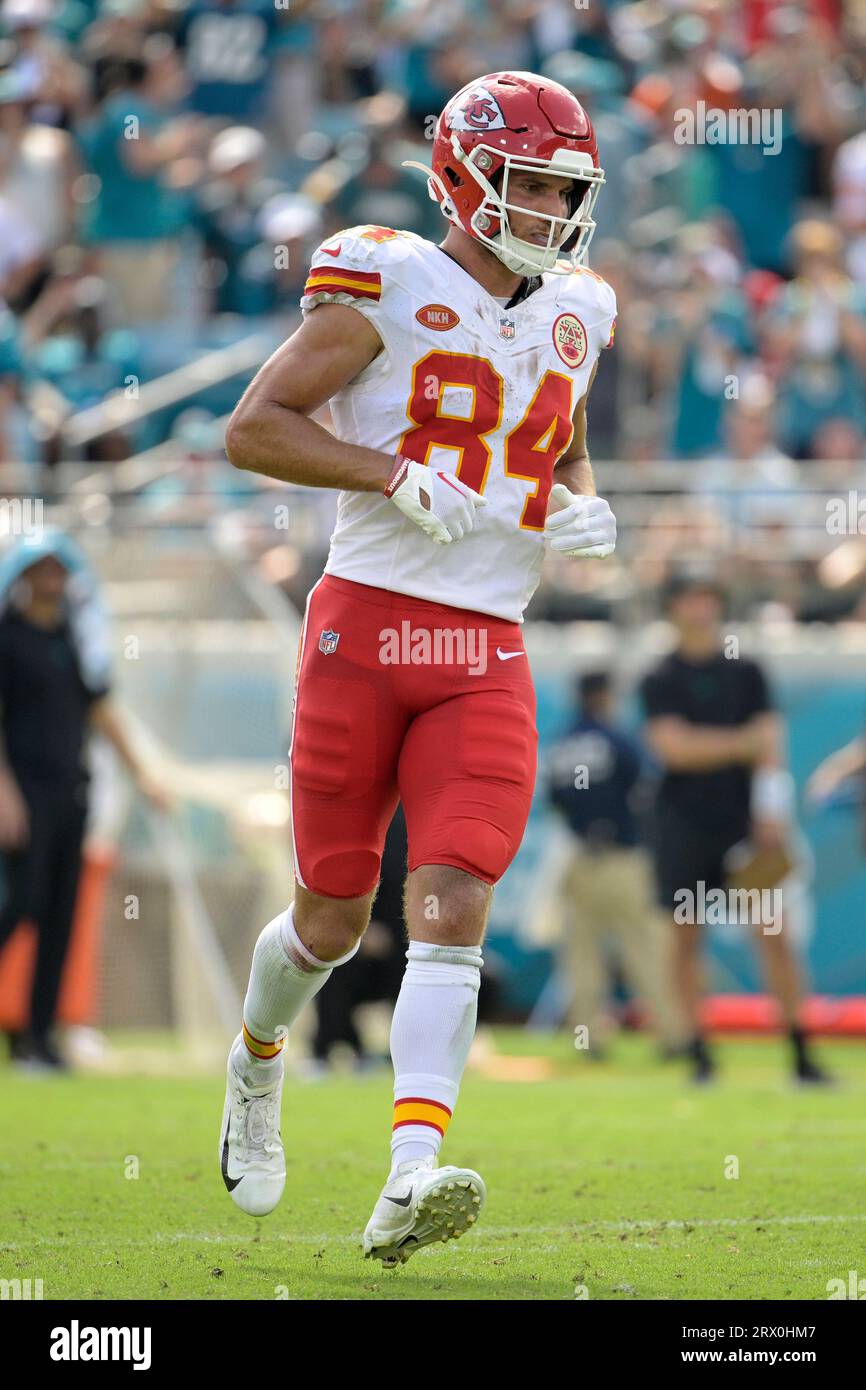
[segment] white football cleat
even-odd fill
[[[409,1160],[399,1165],[395,1175],[388,1180],[377,1202],[364,1234],[364,1257],[380,1259],[385,1267],[392,1267],[404,1262],[422,1246],[459,1237],[475,1223],[486,1199],[486,1187],[480,1176],[472,1170],[451,1166],[435,1169],[431,1159]]]
[[[234,1202],[250,1216],[263,1216],[274,1210],[282,1195],[286,1176],[285,1160],[280,1131],[280,1110],[284,1075],[281,1067],[278,1082],[265,1092],[248,1090],[233,1067],[230,1052],[227,1070],[227,1088],[219,1148],[220,1164],[223,1181]]]

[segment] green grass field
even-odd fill
[[[797,1091],[782,1070],[782,1043],[774,1041],[720,1043],[723,1075],[712,1090],[690,1089],[677,1065],[659,1066],[646,1039],[623,1039],[612,1062],[596,1065],[574,1056],[567,1037],[540,1042],[522,1032],[499,1030],[495,1042],[502,1053],[543,1053],[555,1061],[556,1075],[543,1082],[499,1082],[468,1074],[442,1159],[477,1167],[488,1182],[489,1202],[477,1229],[458,1242],[420,1252],[405,1267],[389,1272],[360,1256],[360,1236],[386,1172],[391,1077],[341,1078],[313,1086],[287,1081],[282,1118],[289,1173],[286,1194],[278,1211],[258,1223],[237,1211],[222,1187],[215,1153],[224,1088],[219,1077],[182,1081],[148,1078],[28,1079],[0,1071],[2,1211],[0,1215],[0,1278],[42,1279],[45,1299],[574,1299],[581,1284],[591,1299],[827,1299],[827,1280],[866,1272],[866,1047],[851,1042],[823,1045],[822,1054],[841,1082],[833,1092]]]

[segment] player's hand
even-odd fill
[[[466,485],[454,474],[417,463],[398,454],[391,480],[384,490],[386,496],[415,524],[437,543],[446,544],[459,539],[473,529],[476,508],[487,505],[487,499]]]
[[[551,490],[550,499],[559,509],[548,515],[543,535],[551,549],[560,553],[588,558],[606,558],[614,551],[616,540],[616,519],[607,501],[598,497],[573,494],[563,483],[556,483]]]
[[[29,814],[27,805],[14,778],[5,771],[0,774],[0,850],[13,851],[25,847],[29,837]]]

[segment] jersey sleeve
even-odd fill
[[[377,326],[381,326],[383,286],[381,241],[374,238],[372,232],[382,233],[387,230],[358,227],[337,233],[320,244],[313,256],[300,304],[304,317],[320,304],[335,303],[351,305]]]
[[[598,320],[596,326],[599,350],[609,349],[613,346],[617,317],[617,304],[615,292],[609,283],[600,278],[597,283],[598,295]]]
[[[613,347],[617,316],[616,295],[611,285],[595,272],[586,267],[580,267],[569,279],[569,289],[565,298],[574,303],[574,311],[584,325],[596,355],[603,350]]]

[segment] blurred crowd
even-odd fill
[[[399,226],[439,240],[445,225],[419,174],[401,167],[403,158],[427,158],[434,119],[454,89],[487,71],[509,68],[545,72],[574,91],[593,117],[605,175],[590,263],[614,285],[621,308],[616,351],[606,355],[592,394],[590,446],[594,459],[631,462],[641,471],[664,459],[676,472],[649,509],[650,531],[628,574],[612,565],[604,581],[547,577],[539,616],[604,615],[626,586],[651,580],[682,532],[738,560],[738,537],[758,568],[749,592],[796,617],[859,614],[863,565],[857,542],[827,603],[822,596],[823,502],[805,518],[796,488],[824,461],[854,488],[866,448],[866,9],[832,0],[345,0],[20,0],[0,2],[0,456],[4,468],[39,470],[69,458],[110,464],[166,441],[221,470],[219,417],[231,409],[250,371],[217,373],[161,406],[76,434],[68,425],[114,392],[134,402],[147,385],[258,332],[273,346],[292,331],[310,252],[331,231],[360,222]],[[684,140],[683,113],[762,112],[752,140],[713,141],[699,118]]]

